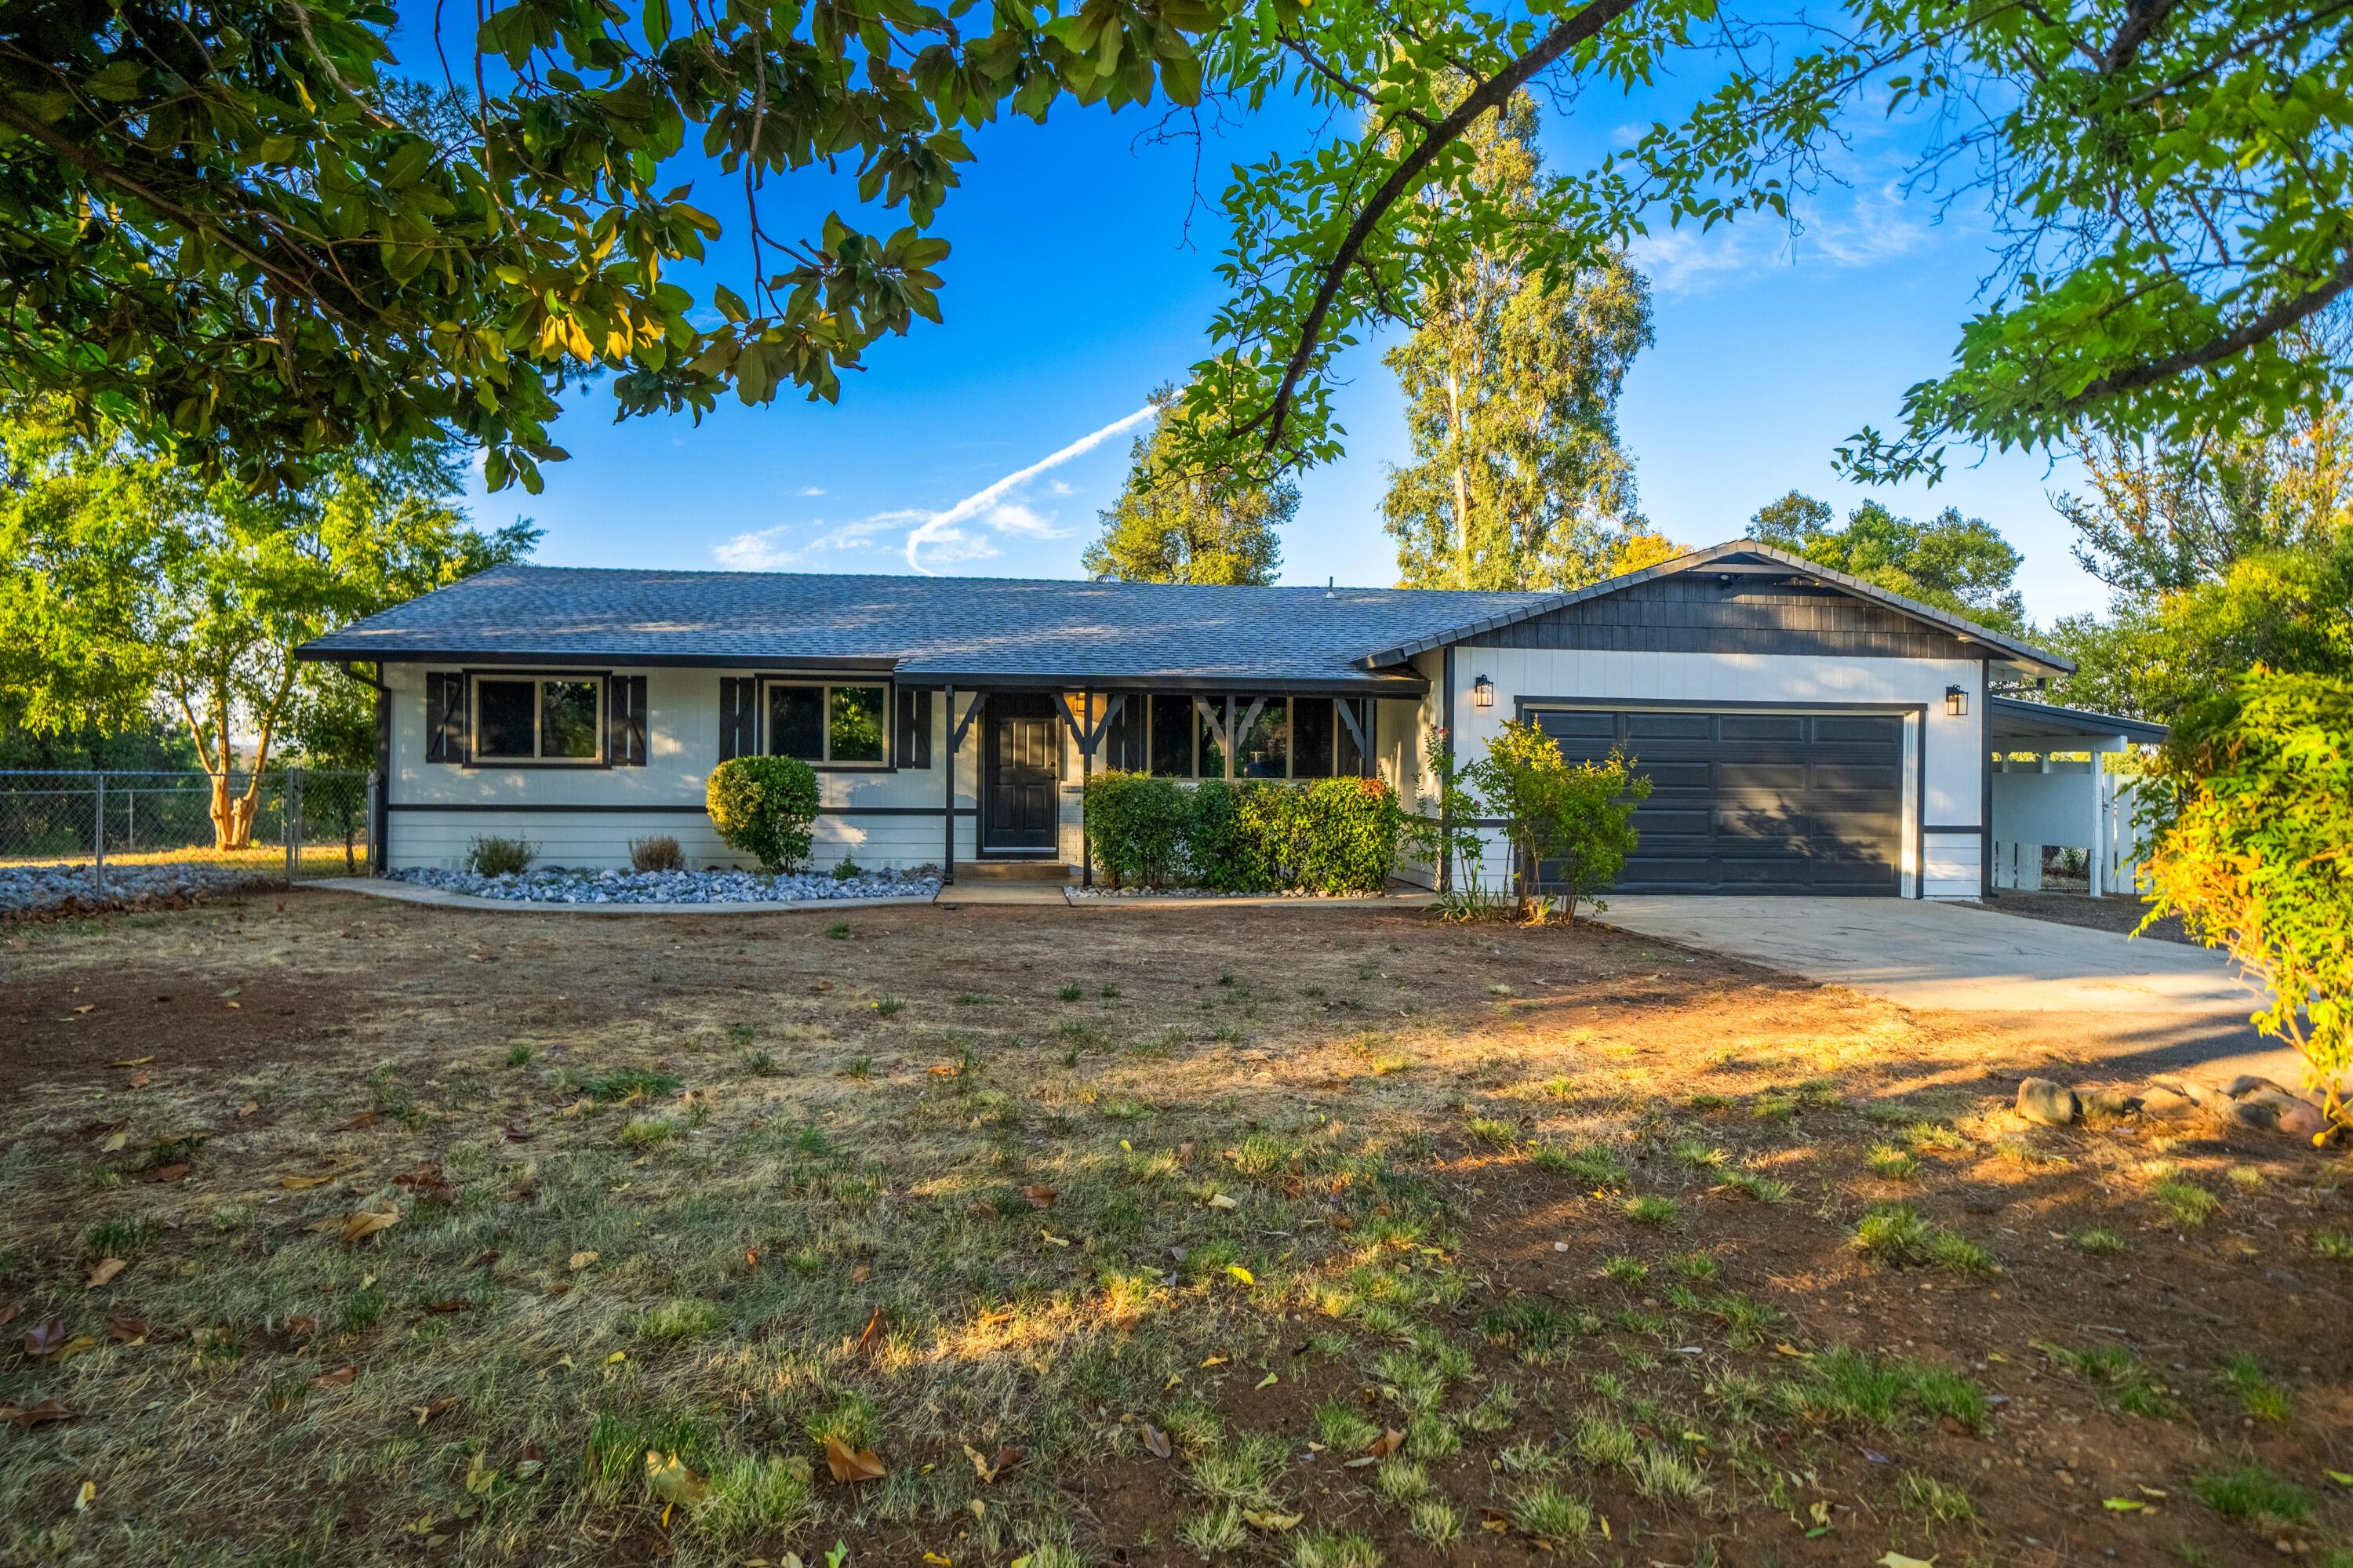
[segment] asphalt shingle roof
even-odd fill
[[[759,668],[858,660],[891,663],[906,675],[1369,686],[1398,683],[1366,668],[1366,656],[1447,628],[1521,610],[1556,597],[1540,593],[1314,588],[1239,588],[1027,579],[602,569],[511,566],[495,568],[332,632],[301,650],[311,659],[730,663]]]

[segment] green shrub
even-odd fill
[[[1488,814],[1503,818],[1523,914],[1528,910],[1541,866],[1552,865],[1552,885],[1564,897],[1566,916],[1573,925],[1580,900],[1598,907],[1638,840],[1630,820],[1636,806],[1652,792],[1649,778],[1632,773],[1630,759],[1614,750],[1604,762],[1568,763],[1558,744],[1533,721],[1513,720],[1489,743],[1487,757],[1463,768],[1463,777],[1482,797]]]
[[[2345,1115],[2333,1086],[2353,1062],[2353,860],[2345,852],[2353,826],[2353,682],[2319,675],[2278,673],[2258,666],[2229,691],[2194,708],[2178,723],[2161,771],[2156,841],[2147,866],[2155,886],[2146,924],[2177,914],[2195,938],[2225,950],[2269,991],[2273,1004],[2253,1018],[2263,1033],[2289,1041],[2305,1058],[2308,1086],[2325,1090],[2331,1116]]]
[[[1091,776],[1084,789],[1084,812],[1088,839],[1096,863],[1113,887],[1166,885],[1181,867],[1189,805],[1186,789],[1174,780],[1140,773],[1114,770]]]
[[[1379,779],[1337,778],[1312,781],[1303,792],[1309,832],[1298,872],[1298,885],[1324,894],[1377,894],[1385,889],[1395,872],[1405,818],[1396,791]]]
[[[522,839],[482,835],[474,839],[468,851],[466,860],[468,869],[477,874],[488,876],[520,874],[529,864],[535,853],[534,846]]]
[[[812,825],[820,805],[817,775],[807,763],[793,758],[757,757],[729,759],[712,771],[706,791],[706,808],[721,838],[734,850],[754,856],[765,872],[776,873],[802,863],[813,847]]]
[[[628,841],[632,870],[641,873],[681,872],[687,870],[687,862],[678,840],[668,834]]]
[[[1243,809],[1244,787],[1216,779],[1206,779],[1192,788],[1185,828],[1186,858],[1190,880],[1202,886],[1226,892],[1258,893],[1273,891],[1273,885],[1245,822]]]

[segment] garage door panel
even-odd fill
[[[1591,710],[1537,711],[1537,722],[1572,760],[1598,760],[1620,748],[1652,782],[1654,791],[1633,813],[1639,842],[1616,885],[1627,892],[1745,892],[1893,895],[1899,888],[1903,815],[1904,718],[1891,714]]]

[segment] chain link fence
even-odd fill
[[[198,772],[0,771],[0,914],[31,912],[70,906],[100,907],[367,873],[372,869],[371,839],[375,782],[370,772],[290,768],[216,777]]]

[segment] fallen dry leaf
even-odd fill
[[[316,1385],[323,1388],[346,1386],[354,1382],[359,1374],[359,1369],[354,1365],[346,1365],[316,1376],[313,1381]]]
[[[290,1191],[302,1190],[328,1184],[333,1181],[332,1175],[282,1175],[279,1180],[282,1189]]]
[[[109,1336],[118,1342],[129,1345],[142,1344],[150,1336],[150,1328],[142,1319],[131,1316],[111,1316],[108,1324]]]
[[[54,1314],[27,1329],[23,1337],[24,1351],[28,1355],[38,1356],[51,1354],[62,1346],[69,1337],[61,1318]]]
[[[828,1468],[837,1483],[852,1485],[884,1478],[888,1474],[887,1468],[871,1448],[851,1449],[838,1437],[829,1435],[825,1441],[826,1458]]]
[[[1251,1527],[1266,1532],[1282,1532],[1290,1531],[1303,1521],[1304,1515],[1294,1513],[1283,1513],[1244,1510],[1243,1517]]]
[[[1367,1456],[1376,1459],[1386,1457],[1398,1450],[1404,1442],[1405,1435],[1401,1429],[1388,1428],[1371,1443],[1366,1450]]]
[[[691,1508],[698,1505],[709,1496],[710,1489],[708,1481],[686,1466],[676,1453],[664,1454],[649,1448],[646,1456],[647,1480],[650,1488],[670,1505]]]
[[[0,1327],[4,1327],[21,1314],[26,1303],[20,1298],[10,1301],[0,1307]]]
[[[76,1511],[86,1511],[98,1495],[95,1483],[86,1480],[79,1486],[73,1507]]]
[[[1142,1439],[1146,1449],[1155,1457],[1165,1460],[1170,1458],[1173,1451],[1170,1441],[1166,1435],[1148,1421],[1142,1425]]]
[[[132,1058],[115,1060],[108,1065],[116,1067],[133,1067],[148,1065],[155,1059],[152,1054]]]
[[[372,1111],[364,1111],[356,1114],[330,1130],[340,1132],[361,1130],[374,1126],[376,1120],[376,1114]]]
[[[49,1422],[73,1419],[79,1414],[53,1398],[47,1398],[32,1406],[0,1406],[0,1423],[28,1428]]]
[[[961,1067],[955,1064],[935,1064],[928,1069],[930,1075],[947,1077],[960,1076]]]
[[[128,1266],[126,1260],[115,1257],[107,1257],[99,1262],[88,1277],[85,1283],[85,1288],[98,1288],[109,1284],[121,1274]]]
[[[370,1210],[357,1210],[347,1219],[341,1230],[342,1240],[349,1245],[387,1229],[400,1221],[401,1215],[397,1209]]]
[[[316,1330],[316,1319],[310,1314],[297,1314],[288,1319],[287,1327],[289,1331],[298,1335],[308,1336]]]
[[[237,1114],[239,1118],[248,1118],[258,1111],[259,1107],[258,1100],[250,1098],[241,1105]]]
[[[103,1152],[118,1152],[126,1147],[129,1138],[128,1131],[118,1130],[106,1139],[101,1147]]]
[[[882,1338],[883,1318],[881,1308],[877,1307],[873,1309],[871,1317],[858,1341],[857,1349],[860,1353],[871,1353]]]
[[[151,1075],[142,1072],[132,1075],[128,1083],[128,1087],[133,1089],[142,1088],[150,1084],[152,1080]]]
[[[571,1270],[577,1271],[591,1266],[598,1260],[599,1255],[596,1250],[576,1251],[569,1256],[569,1266]]]
[[[179,1181],[187,1175],[191,1168],[187,1162],[173,1162],[157,1168],[150,1173],[148,1181],[158,1183],[171,1183]]]
[[[1020,1191],[1021,1197],[1034,1208],[1041,1210],[1051,1208],[1058,1199],[1058,1192],[1052,1186],[1041,1183],[1023,1187]]]

